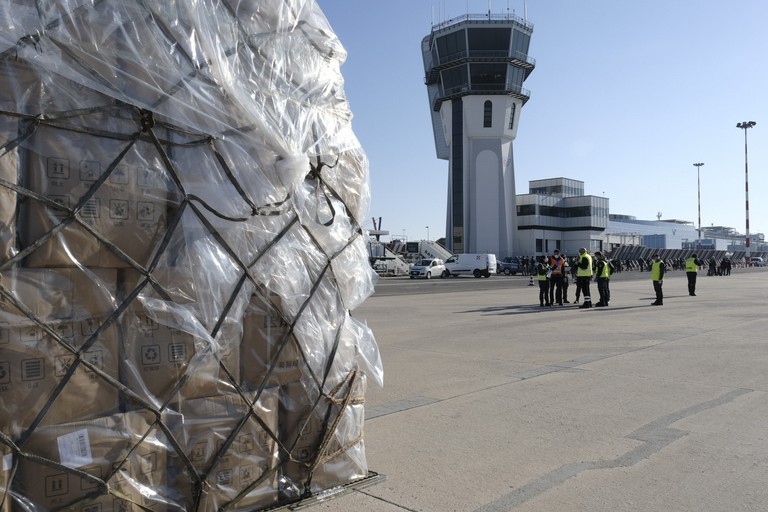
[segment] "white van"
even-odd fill
[[[476,278],[483,277],[490,277],[490,275],[496,273],[497,263],[495,254],[458,254],[450,257],[444,262],[447,276],[472,275]]]

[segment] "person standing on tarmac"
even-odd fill
[[[701,261],[698,259],[697,254],[693,254],[692,256],[685,260],[685,267],[688,284],[688,290],[690,296],[696,296],[695,290],[696,286],[697,274],[698,270],[701,265]]]
[[[551,306],[551,303],[549,297],[549,281],[547,275],[549,268],[546,262],[546,256],[541,255],[538,262],[535,266],[535,272],[539,286],[539,293],[540,307]]]
[[[569,263],[571,278],[576,285],[575,296],[574,304],[578,304],[580,297],[581,291],[580,286],[577,279],[578,261],[576,258],[571,258]]]
[[[578,307],[581,309],[592,308],[592,305],[590,291],[590,282],[593,276],[592,259],[586,249],[582,247],[578,250],[579,254],[576,274],[577,276],[577,285],[583,295],[583,304]]]
[[[658,306],[663,305],[663,293],[662,288],[664,276],[666,269],[665,263],[660,258],[659,253],[654,253],[652,257],[652,262],[650,267],[651,277],[657,300],[650,305]]]
[[[562,295],[563,299],[563,303],[571,303],[568,299],[569,278],[570,268],[570,264],[567,257],[563,254],[562,257],[564,266],[563,273],[563,293]]]
[[[595,305],[595,307],[606,307],[609,305],[610,295],[609,286],[610,268],[602,252],[597,250],[595,253],[596,260],[595,267],[595,275],[597,279],[597,284],[599,296],[599,300]]]
[[[551,271],[550,276],[549,303],[553,306],[555,302],[559,305],[563,306],[563,287],[565,267],[567,266],[567,262],[560,256],[560,250],[554,250],[552,256],[549,261],[549,266]]]

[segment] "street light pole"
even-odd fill
[[[700,185],[700,167],[705,164],[700,162],[692,164],[697,167],[697,179],[698,201],[698,237],[697,250],[700,251],[701,249],[701,208]]]
[[[746,218],[746,249],[745,262],[746,266],[751,265],[751,256],[749,222],[749,200],[748,177],[748,155],[747,134],[747,130],[754,127],[757,123],[753,121],[743,122],[737,123],[737,128],[744,130],[745,146],[745,196]]]
[[[427,234],[427,241],[430,241],[429,230],[429,226],[426,226]]]

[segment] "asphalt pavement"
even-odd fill
[[[581,310],[574,305],[539,308],[536,287],[527,286],[527,277],[508,278],[509,287],[444,287],[436,293],[431,282],[427,293],[377,293],[352,313],[370,324],[379,345],[384,367],[384,388],[369,387],[366,397],[365,442],[369,469],[385,477],[384,481],[313,506],[312,510],[387,512],[547,512],[766,511],[768,505],[768,269],[738,269],[732,276],[708,277],[700,271],[696,297],[688,296],[684,272],[672,272],[664,282],[665,304],[656,308],[649,273],[619,276],[612,283],[611,306]],[[381,290],[395,285],[382,283]]]

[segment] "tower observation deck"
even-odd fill
[[[515,187],[512,142],[516,136],[521,108],[531,95],[522,85],[535,67],[535,61],[527,55],[533,27],[528,21],[512,14],[497,14],[485,13],[460,16],[435,25],[421,43],[437,158],[449,160],[448,204],[446,223],[446,246],[454,253],[490,252],[500,257],[513,255],[517,228],[515,204]]]

